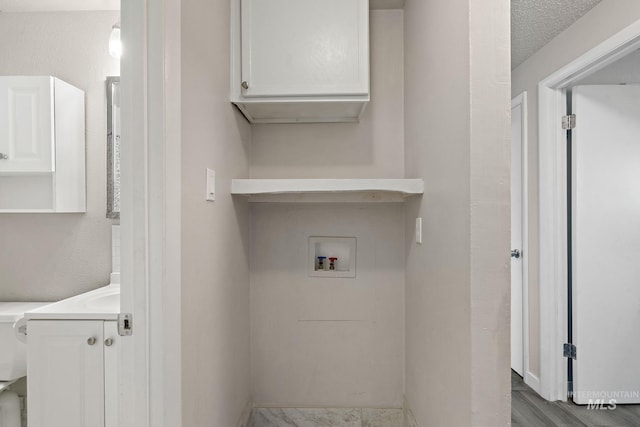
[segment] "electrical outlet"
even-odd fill
[[[422,218],[421,217],[417,218],[416,217],[415,228],[415,240],[417,244],[422,244]]]

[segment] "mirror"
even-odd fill
[[[109,77],[106,79],[107,101],[107,212],[106,214],[107,218],[120,218],[120,136],[121,132],[120,111],[120,77]]]

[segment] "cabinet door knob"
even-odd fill
[[[97,341],[95,337],[91,337],[87,339],[87,344],[91,346],[93,346],[96,342]]]
[[[0,154],[0,160],[7,160],[9,158],[7,154],[1,153]]]
[[[105,346],[109,347],[113,345],[114,341],[112,338],[106,338],[104,342]]]
[[[242,88],[246,90],[247,88],[248,90],[249,86],[248,82],[244,81],[243,81],[241,85]]]

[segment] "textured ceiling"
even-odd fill
[[[511,15],[512,69],[519,65],[599,3],[602,0],[511,0]]]

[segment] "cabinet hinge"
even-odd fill
[[[562,117],[562,129],[567,130],[574,129],[576,126],[576,117],[575,113],[570,115],[566,115]]]
[[[566,357],[570,358],[575,360],[577,355],[577,350],[575,344],[566,343],[564,344],[563,345],[563,356]]]
[[[118,334],[121,336],[129,336],[133,334],[133,317],[131,313],[120,313],[117,320],[118,326]]]

